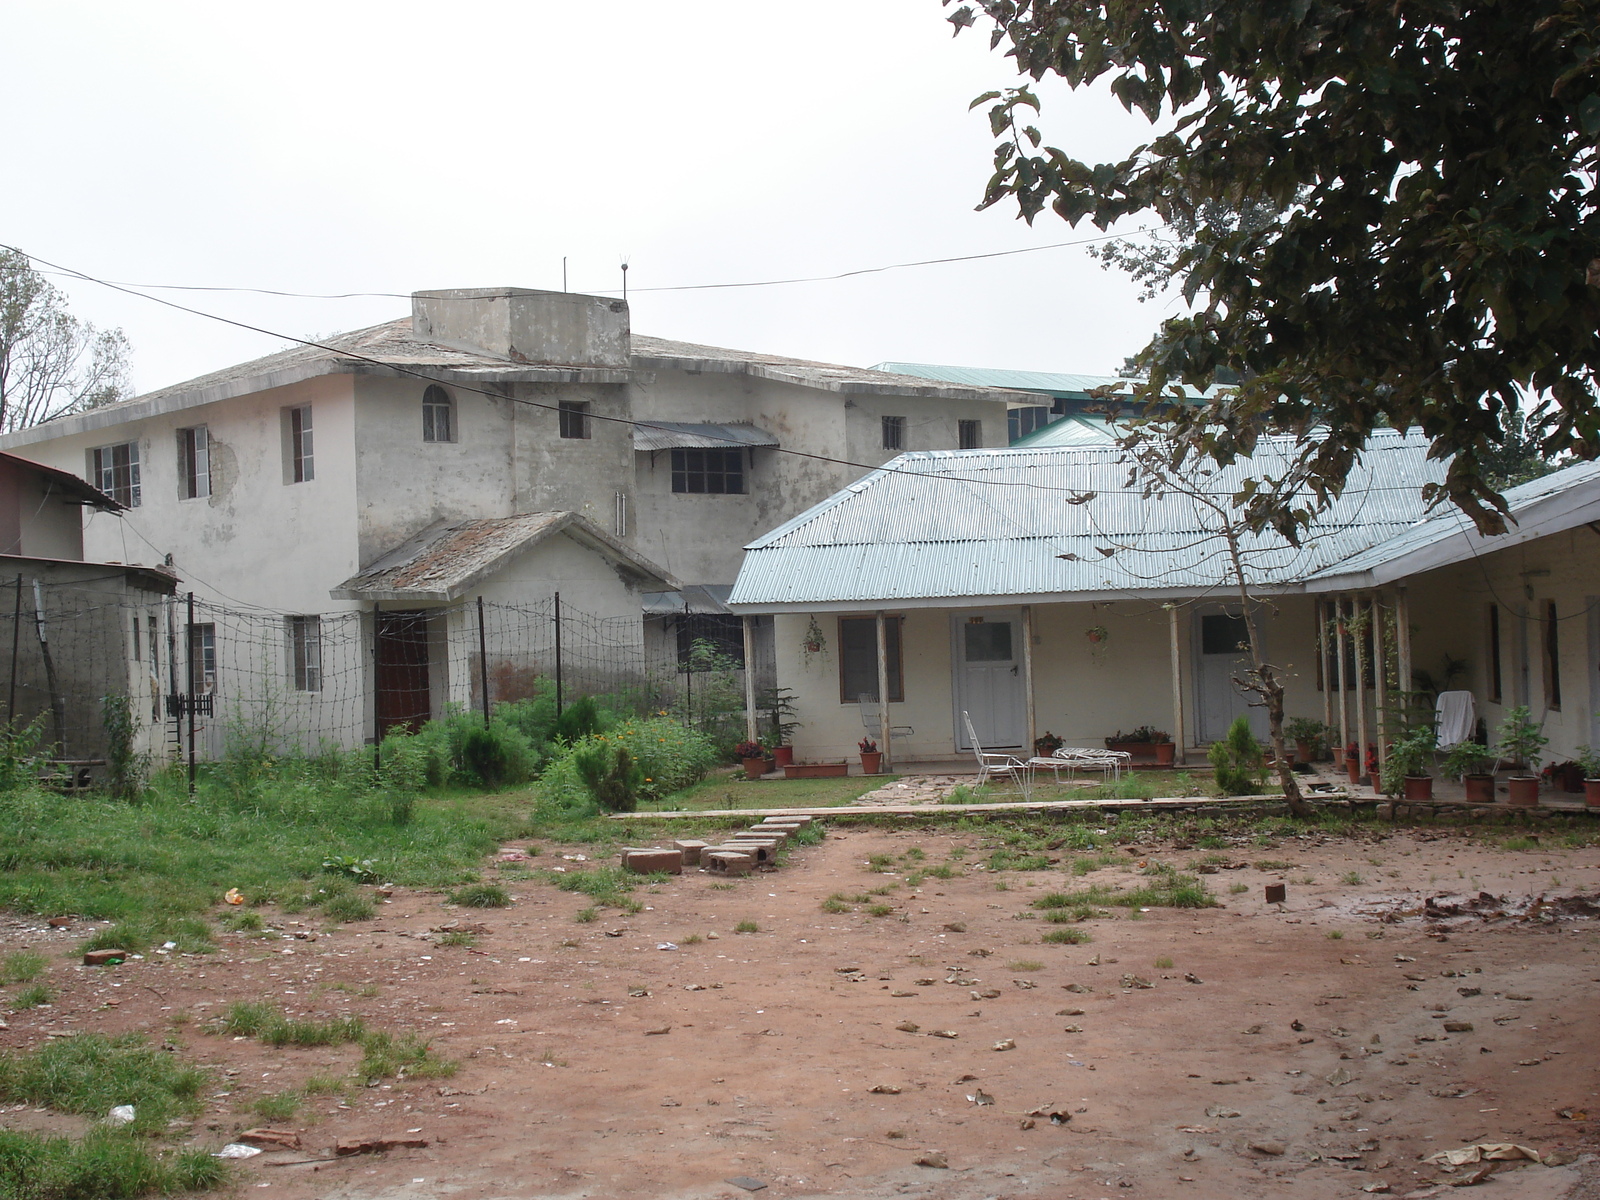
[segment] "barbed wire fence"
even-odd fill
[[[307,614],[227,606],[189,595],[162,596],[139,592],[118,581],[24,581],[11,588],[0,582],[0,685],[13,731],[37,722],[50,759],[78,768],[103,768],[108,750],[101,709],[104,696],[129,696],[136,748],[158,762],[212,760],[237,751],[266,756],[355,748],[454,710],[488,715],[500,703],[545,699],[559,709],[582,696],[602,696],[613,711],[669,715],[723,737],[745,728],[746,668],[737,617],[710,618],[689,612],[663,616],[600,616],[552,599],[522,604],[470,599],[446,606]],[[769,692],[777,676],[769,628],[750,664],[757,692]]]

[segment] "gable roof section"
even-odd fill
[[[601,555],[647,590],[671,590],[680,586],[674,578],[578,514],[570,511],[554,511],[435,525],[412,538],[330,591],[334,599],[453,602],[501,568],[509,559],[560,533]]]
[[[1482,537],[1461,510],[1445,502],[1438,505],[1432,513],[1403,531],[1318,573],[1307,581],[1307,591],[1324,592],[1378,586],[1425,571],[1461,562],[1600,520],[1600,462],[1573,465],[1504,492],[1511,520],[1507,533],[1490,538]]]
[[[125,506],[78,476],[70,472],[16,455],[0,451],[0,458],[14,465],[20,470],[33,472],[49,480],[60,489],[84,505],[106,512],[120,512],[125,510]]]
[[[737,612],[844,611],[882,603],[902,607],[951,607],[989,603],[1202,595],[1226,583],[1220,544],[1192,501],[1177,496],[1148,500],[1128,484],[1129,469],[1119,448],[1111,446],[907,453],[749,545],[729,603]],[[1343,493],[1298,549],[1270,531],[1247,540],[1245,566],[1254,586],[1267,590],[1300,590],[1303,580],[1411,527],[1426,514],[1420,488],[1443,478],[1444,464],[1427,459],[1428,440],[1385,431],[1374,436]],[[1232,496],[1244,478],[1272,473],[1287,461],[1290,439],[1264,439],[1254,457],[1217,472],[1210,484],[1218,494]],[[1088,504],[1067,504],[1070,495],[1096,492]]]

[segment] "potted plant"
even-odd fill
[[[1541,777],[1549,782],[1550,786],[1570,794],[1584,794],[1584,770],[1576,760],[1567,760],[1546,765],[1541,773]]]
[[[793,762],[793,747],[791,743],[794,730],[803,724],[793,719],[797,712],[793,693],[790,689],[775,687],[765,691],[757,705],[769,715],[771,754],[776,766],[787,766]]]
[[[741,761],[747,778],[753,780],[758,779],[770,770],[767,748],[759,741],[745,741],[736,745],[734,753]]]
[[[1393,798],[1402,794],[1407,801],[1423,801],[1432,799],[1432,778],[1427,772],[1437,743],[1435,731],[1431,725],[1420,725],[1411,730],[1391,745],[1381,776],[1382,790]]]
[[[1159,765],[1172,765],[1175,755],[1175,749],[1170,734],[1147,725],[1142,725],[1127,733],[1120,731],[1105,740],[1106,747],[1111,750],[1122,751],[1138,757],[1153,757]]]
[[[1322,722],[1314,719],[1297,717],[1285,723],[1284,732],[1286,737],[1295,743],[1297,756],[1302,762],[1313,762],[1322,756],[1327,729]]]
[[[881,772],[882,753],[877,747],[875,742],[869,738],[863,738],[859,745],[862,766],[864,774],[876,774]]]
[[[1344,749],[1344,763],[1347,771],[1348,779],[1351,784],[1359,784],[1362,774],[1362,766],[1360,758],[1360,751],[1357,743],[1352,741]]]
[[[1492,772],[1486,771],[1491,755],[1486,745],[1477,742],[1465,741],[1452,746],[1446,753],[1440,764],[1442,775],[1462,779],[1468,803],[1493,803],[1495,799],[1495,778]]]
[[[1576,762],[1583,776],[1583,787],[1587,807],[1600,808],[1600,753],[1585,744],[1579,747]]]
[[[1033,744],[1035,756],[1046,758],[1052,757],[1056,751],[1064,745],[1064,739],[1046,730],[1043,735],[1035,739]]]
[[[1540,733],[1540,727],[1532,721],[1530,710],[1524,705],[1508,709],[1499,728],[1495,751],[1497,755],[1521,765],[1527,773],[1511,775],[1508,780],[1511,804],[1519,806],[1537,806],[1539,778],[1538,772],[1543,750],[1549,739]]]

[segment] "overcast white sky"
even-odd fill
[[[938,0],[861,0],[835,7],[781,0],[521,0],[512,3],[282,2],[271,4],[14,0],[0,9],[9,185],[0,191],[0,240],[106,279],[332,292],[502,285],[559,288],[564,254],[573,291],[618,288],[620,257],[629,256],[633,328],[639,333],[863,365],[889,360],[1111,373],[1173,309],[1136,303],[1132,285],[1074,248],[814,284],[701,292],[644,292],[642,288],[824,274],[910,260],[1011,249],[1097,235],[1044,216],[1031,231],[1009,208],[976,213],[993,149],[982,112],[966,111],[972,96],[1015,79],[981,28],[953,39]],[[58,279],[78,314],[129,333],[136,387],[147,390],[276,349],[282,343],[83,283]],[[405,314],[403,299],[304,300],[208,293],[162,295],[299,337],[357,327]],[[1112,158],[1147,133],[1111,99],[1056,89],[1043,124],[1052,141],[1088,161]]]

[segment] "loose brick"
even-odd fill
[[[108,965],[124,961],[128,956],[128,951],[121,949],[108,949],[87,951],[83,956],[83,965],[92,966]]]
[[[663,872],[673,874],[681,874],[683,865],[683,853],[676,849],[631,850],[624,858],[624,866],[630,872],[643,874]]]
[[[714,874],[733,875],[749,875],[754,865],[754,858],[748,854],[722,850],[717,850],[710,853],[707,865],[709,870]]]
[[[808,815],[785,815],[783,816],[770,816],[763,819],[763,824],[789,824],[803,826],[813,823],[814,818]]]
[[[701,856],[708,844],[704,841],[692,839],[682,839],[673,841],[672,846],[683,854],[683,866],[690,866],[699,865]]]

